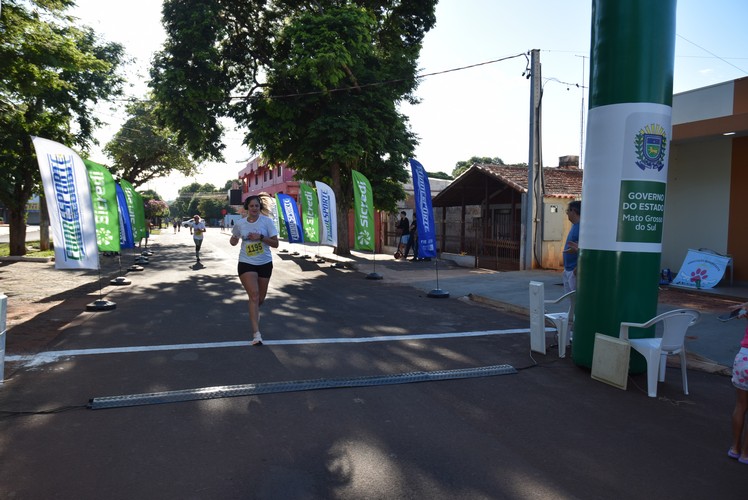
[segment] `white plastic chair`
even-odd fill
[[[530,281],[530,309],[531,331],[531,350],[545,354],[545,321],[552,323],[557,331],[559,350],[559,357],[566,357],[566,347],[569,342],[570,332],[570,326],[573,322],[575,292],[569,292],[554,300],[544,300],[544,286],[542,282]],[[559,303],[568,298],[570,306],[568,311],[555,313],[545,313],[545,306]]]
[[[688,394],[686,355],[684,342],[687,329],[699,320],[701,314],[697,311],[690,309],[678,309],[663,313],[644,323],[621,322],[619,336],[620,340],[628,340],[632,348],[642,354],[646,360],[647,366],[648,397],[656,397],[657,391],[658,373],[660,382],[664,382],[667,356],[679,354],[681,367],[683,388],[684,394]],[[661,321],[663,325],[663,336],[656,338],[629,339],[629,328],[648,328]]]
[[[568,299],[569,303],[569,308],[566,312],[550,313],[545,313],[544,317],[554,325],[557,331],[559,351],[559,357],[563,359],[566,355],[566,348],[570,341],[570,334],[573,323],[575,303],[575,291],[571,291],[554,300],[544,300],[545,305],[556,304]]]

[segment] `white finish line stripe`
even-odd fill
[[[139,346],[73,350],[51,351],[39,353],[35,355],[7,355],[4,360],[11,362],[21,362],[30,367],[54,362],[61,358],[92,355],[166,351],[240,347],[251,346],[250,341],[233,341],[229,342],[180,344],[147,346]],[[518,329],[459,332],[432,334],[418,334],[348,338],[293,339],[285,340],[264,340],[263,344],[268,346],[277,345],[341,344],[352,343],[363,343],[454,338],[515,334],[527,334],[531,330],[524,328]],[[546,328],[546,331],[555,331],[555,328]]]

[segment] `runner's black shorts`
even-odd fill
[[[257,273],[259,278],[265,278],[269,279],[272,274],[273,266],[272,262],[260,265],[254,265],[242,262],[238,262],[238,277],[245,273],[250,272]]]

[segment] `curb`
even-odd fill
[[[4,257],[0,257],[0,262],[17,262],[21,261],[28,262],[36,262],[47,263],[52,261],[54,257],[38,257],[16,256],[8,256]]]
[[[717,294],[709,289],[696,289],[675,285],[668,285],[663,288],[666,290],[683,293],[684,295],[688,295],[696,297],[711,297],[732,300],[739,302],[745,301],[745,297],[741,297],[737,295],[724,294],[724,293]]]
[[[732,371],[731,367],[726,367],[700,355],[693,353],[687,351],[687,367],[704,372],[731,377],[732,375]],[[675,357],[668,360],[668,366],[680,367],[679,358]]]
[[[470,300],[485,305],[504,311],[529,317],[529,308],[505,302],[500,301],[471,293],[470,292],[467,296]]]

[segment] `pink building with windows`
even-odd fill
[[[278,193],[290,195],[298,202],[299,190],[299,182],[293,179],[295,172],[284,164],[276,165],[268,164],[259,156],[252,159],[247,163],[246,167],[239,172],[238,177],[242,184],[241,189],[241,196],[242,202],[251,195],[258,194],[264,192],[273,196]]]

